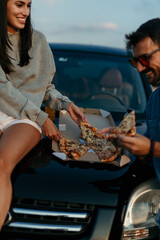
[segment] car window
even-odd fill
[[[106,110],[112,112],[120,112],[124,113],[129,108],[133,108],[138,113],[143,113],[145,109],[146,105],[147,99],[140,75],[128,62],[128,58],[114,55],[98,54],[93,54],[80,52],[76,52],[63,51],[65,52],[58,51],[54,51],[54,57],[56,65],[56,73],[53,79],[53,83],[59,91],[63,94],[67,96],[73,101],[80,107],[87,108],[97,108]]]

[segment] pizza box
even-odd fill
[[[77,161],[84,162],[94,163],[107,164],[113,164],[117,166],[121,167],[125,165],[130,162],[130,159],[127,152],[123,150],[121,155],[116,159],[114,161],[108,162],[102,162],[92,149],[90,149],[87,153],[77,160],[74,160],[70,158],[66,157],[66,155],[65,154],[60,152],[58,142],[57,142],[53,140],[52,145],[53,155],[59,158],[60,160],[65,161],[74,161],[79,162]],[[79,127],[70,116],[68,112],[64,110],[61,110],[59,116],[59,130],[62,136],[62,137],[79,142],[85,143],[81,137],[81,131]],[[99,130],[105,127],[114,126],[115,126],[115,124],[110,112],[100,109],[91,109],[87,108],[89,109],[81,109],[84,113],[89,124],[90,124],[94,127],[95,127]]]

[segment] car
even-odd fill
[[[158,182],[151,162],[137,160],[130,154],[131,161],[127,164],[121,167],[116,166],[112,164],[103,164],[75,161],[62,161],[52,155],[52,141],[44,137],[39,144],[17,165],[12,175],[13,191],[13,200],[4,225],[0,234],[1,239],[22,239],[51,239],[100,240],[159,239],[159,229],[155,219],[158,213],[160,204],[160,186]],[[147,81],[144,75],[137,72],[128,62],[128,56],[132,55],[132,52],[117,48],[101,46],[78,44],[49,43],[51,49],[56,63],[56,73],[53,79],[53,83],[62,94],[67,96],[77,105],[82,108],[102,109],[109,112],[113,118],[116,124],[119,124],[126,112],[134,108],[136,116],[136,131],[142,134],[146,131],[145,116],[145,110],[147,102],[152,92],[152,88]],[[54,122],[58,126],[59,113],[56,111]]]
[[[135,109],[138,128],[138,132],[145,133],[145,126],[143,125],[145,117],[145,111],[146,103],[152,91],[151,87],[147,82],[144,75],[141,75],[129,64],[127,56],[132,53],[122,49],[107,47],[87,45],[67,44],[55,44],[50,44],[56,64],[56,68],[57,70],[53,82],[58,90],[64,95],[68,96],[74,103],[83,108],[99,108],[109,111],[117,125],[121,118],[122,119],[125,112],[129,109]]]

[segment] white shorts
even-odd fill
[[[25,119],[19,120],[7,115],[7,114],[4,113],[0,111],[0,130],[4,132],[9,126],[20,123],[24,123],[32,125],[34,127],[39,130],[39,131],[42,135],[42,130],[40,126],[38,125],[39,124],[28,119]]]

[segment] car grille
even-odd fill
[[[15,199],[12,206],[11,211],[12,220],[8,224],[7,226],[4,226],[3,231],[19,233],[24,233],[54,235],[59,235],[72,236],[81,234],[85,233],[91,226],[92,221],[95,210],[93,205],[76,203],[56,202],[48,201],[44,200],[22,199]]]

